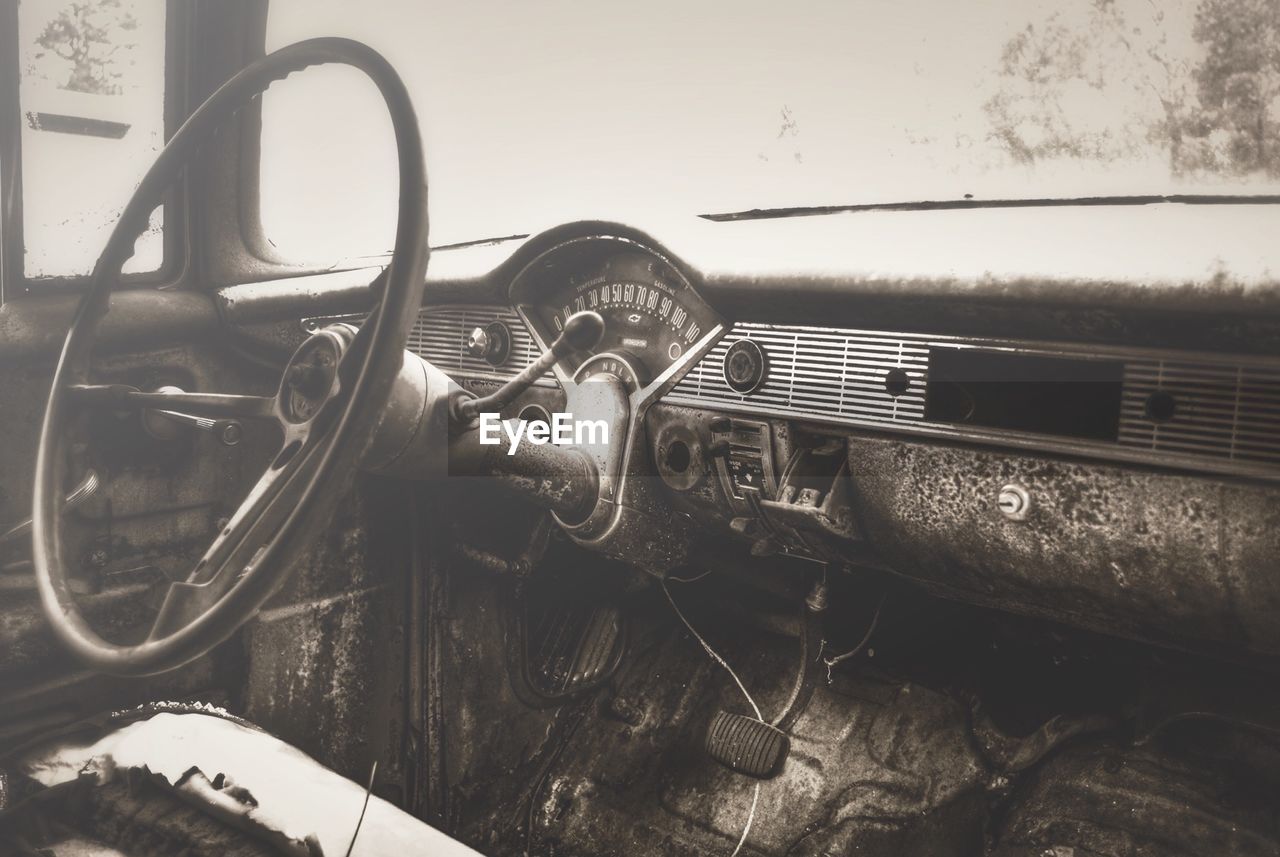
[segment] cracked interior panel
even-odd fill
[[[1233,0],[756,5],[424,4],[400,0],[0,0],[0,857],[532,857],[836,857],[1249,857],[1280,854],[1280,103],[1280,2]]]

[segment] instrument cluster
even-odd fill
[[[540,257],[518,277],[512,289],[513,303],[544,344],[554,340],[572,314],[585,311],[599,312],[605,322],[605,332],[598,345],[589,352],[575,352],[560,366],[567,376],[576,376],[580,370],[599,371],[615,367],[629,388],[644,388],[674,376],[723,324],[717,313],[700,297],[675,265],[653,250],[624,239],[595,238],[561,244]]]

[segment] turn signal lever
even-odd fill
[[[483,412],[499,412],[532,385],[561,359],[573,351],[585,351],[595,347],[603,336],[605,324],[601,315],[592,311],[583,311],[570,316],[560,334],[545,353],[516,376],[489,395],[478,398],[458,398],[452,403],[451,417],[456,426],[468,426]]]

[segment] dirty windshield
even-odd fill
[[[432,240],[435,245],[529,232],[551,223],[590,217],[629,219],[775,208],[935,199],[1076,197],[1081,195],[1276,192],[1280,184],[1280,0],[999,0],[944,4],[913,0],[817,0],[801,5],[720,0],[589,6],[564,0],[473,4],[416,0],[271,0],[267,48],[313,36],[345,34],[384,53],[406,80],[424,130],[431,188]],[[111,220],[159,142],[163,16],[157,0],[110,0],[101,4],[24,0],[24,146],[29,274],[86,270]],[[260,204],[265,237],[285,260],[319,264],[387,251],[394,230],[395,161],[387,120],[373,88],[350,70],[323,67],[276,85],[264,99]],[[69,173],[102,187],[85,206],[41,189]],[[157,239],[139,253],[142,269],[159,265]]]
[[[524,232],[552,222],[596,215],[690,214],[776,207],[974,197],[1073,197],[1085,194],[1274,191],[1280,184],[1280,3],[1269,0],[1003,0],[942,4],[917,0],[806,3],[738,2],[611,4],[606,9],[569,2],[462,4],[395,0],[355,4],[325,0],[272,0],[269,47],[315,35],[340,33],[367,41],[386,54],[407,80],[426,133],[435,244]],[[267,98],[262,170],[264,219],[267,237],[293,254],[314,255],[337,241],[351,250],[385,251],[394,213],[390,147],[375,95],[352,74],[324,72],[280,86]],[[303,213],[320,210],[342,227],[321,236]],[[316,114],[305,88],[324,88],[331,114]]]

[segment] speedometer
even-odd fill
[[[575,355],[574,365],[564,367],[571,373],[593,355],[609,353],[621,358],[636,372],[635,382],[643,387],[664,373],[720,323],[717,315],[696,293],[681,274],[661,257],[638,248],[621,250],[610,241],[611,252],[578,257],[579,265],[556,264],[543,269],[535,300],[522,304],[546,340],[554,339],[572,314],[588,310],[599,313],[605,320],[605,333],[592,353]]]
[[[673,282],[655,270],[655,262],[639,254],[624,254],[612,258],[605,263],[602,271],[556,294],[556,304],[549,308],[553,328],[558,334],[564,322],[575,312],[590,310],[600,313],[606,320],[605,336],[599,347],[600,351],[622,351],[645,357],[660,365],[676,360],[705,332],[698,307],[688,305],[691,294],[678,281]]]

